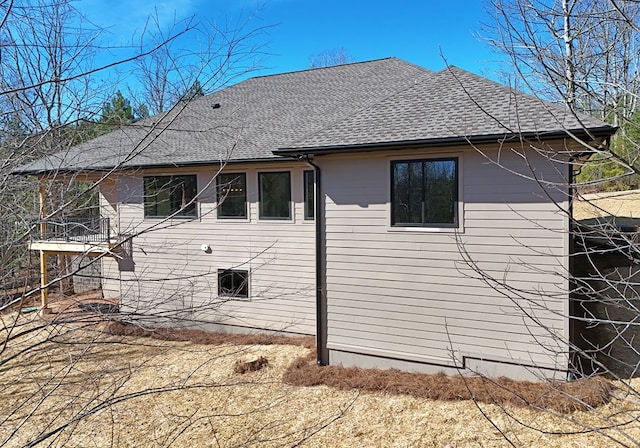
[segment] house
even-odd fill
[[[102,261],[104,294],[120,298],[122,310],[138,318],[227,331],[278,331],[317,335],[319,363],[427,371],[473,371],[514,377],[561,376],[571,370],[570,286],[567,274],[571,269],[570,210],[574,158],[606,144],[616,129],[453,67],[436,73],[395,58],[252,78],[155,117],[128,126],[17,170],[18,174],[39,175],[45,184],[50,175],[99,180],[101,217],[108,220],[108,237],[99,243],[60,242],[44,236],[31,243],[42,254],[69,251],[97,256]]]

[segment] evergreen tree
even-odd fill
[[[117,91],[110,101],[104,103],[99,123],[115,127],[131,123],[135,121],[134,111],[129,100],[125,98],[121,91]]]
[[[184,93],[181,97],[180,101],[186,103],[191,101],[197,98],[205,95],[204,90],[199,80],[197,79]]]

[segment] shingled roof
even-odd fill
[[[442,71],[426,76],[409,87],[401,90],[315,133],[305,136],[289,148],[282,148],[276,152],[281,154],[346,150],[362,147],[382,147],[394,145],[441,145],[447,143],[453,144],[469,141],[486,141],[524,136],[541,139],[567,135],[567,132],[583,135],[587,129],[595,134],[612,134],[616,129],[596,119],[583,115],[572,114],[569,110],[496,83],[455,67],[450,67]]]
[[[412,143],[425,144],[499,138],[522,134],[542,136],[587,129],[605,134],[611,134],[615,129],[587,116],[577,117],[558,107],[456,68],[449,68],[437,73],[395,58],[252,78],[174,109],[168,113],[129,125],[68,150],[39,160],[16,171],[20,173],[34,173],[58,170],[72,171],[109,169],[115,167],[181,166],[218,163],[222,161],[251,161],[275,159],[307,152],[338,151]]]

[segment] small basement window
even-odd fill
[[[218,296],[222,297],[243,298],[249,298],[248,271],[246,270],[228,269],[218,269]]]
[[[197,217],[195,198],[197,194],[197,175],[180,175],[178,176],[151,176],[143,178],[144,198],[144,216],[148,218],[165,218],[170,216],[183,217]]]

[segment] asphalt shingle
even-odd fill
[[[239,161],[274,159],[279,149],[282,153],[322,148],[348,148],[362,145],[472,137],[474,136],[557,132],[563,129],[602,128],[604,124],[588,117],[575,117],[558,107],[500,85],[457,68],[450,68],[437,73],[395,58],[252,78],[174,109],[168,113],[130,125],[60,153],[39,160],[15,172],[28,173],[57,170],[86,170],[122,167],[163,166],[215,163],[228,160]]]
[[[290,149],[349,148],[355,146],[403,142],[454,139],[464,140],[482,136],[505,136],[522,134],[542,136],[567,130],[580,131],[586,129],[600,128],[606,125],[598,120],[582,115],[571,114],[569,110],[522,93],[455,67],[450,67],[440,72],[424,77],[405,89],[401,90],[377,103],[296,142]]]

